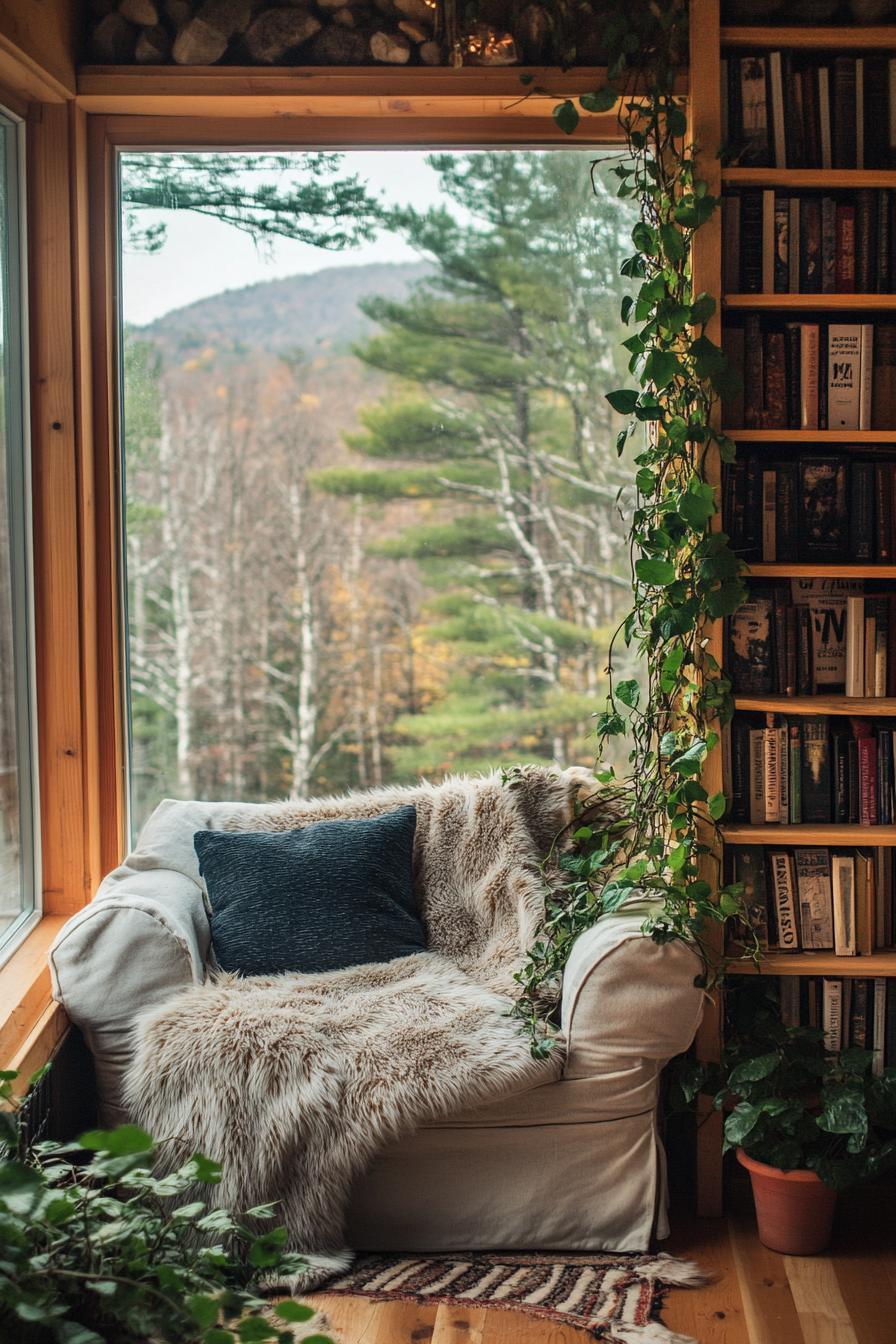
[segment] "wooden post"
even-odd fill
[[[690,80],[689,131],[697,152],[697,175],[707,182],[710,193],[717,196],[721,189],[721,173],[717,150],[721,141],[721,90],[719,0],[690,0]],[[708,1098],[699,1098],[697,1122],[697,1212],[702,1216],[720,1216],[722,1212],[722,1116],[712,1109]],[[706,330],[710,339],[719,343],[721,334],[721,211],[717,211],[709,222],[697,231],[693,244],[692,271],[694,293],[708,292],[717,299],[718,307]],[[698,1059],[709,1062],[719,1061],[722,1038],[721,994],[716,990],[707,1004],[696,1044]],[[701,779],[710,796],[722,790],[722,752],[717,746],[708,759]],[[709,631],[709,652],[722,662],[722,622],[715,622]],[[713,453],[707,465],[707,477],[718,492],[721,483],[718,455]],[[715,881],[717,870],[714,860],[707,861],[707,880]],[[715,831],[708,826],[700,839],[715,845]],[[720,938],[716,939],[715,951],[721,951]],[[718,514],[714,525],[721,525]],[[720,934],[716,927],[709,934]]]

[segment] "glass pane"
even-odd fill
[[[634,211],[616,198],[606,167],[591,174],[592,149],[458,152],[360,151],[340,155],[125,154],[121,162],[124,420],[133,821],[138,828],[163,796],[261,800],[403,783],[526,762],[592,763],[592,714],[604,701],[609,637],[630,600],[628,560],[616,492],[631,474],[615,452],[615,420],[603,392],[622,381],[619,266],[628,249]],[[383,208],[368,215],[358,184]]]
[[[26,534],[24,478],[24,433],[22,359],[21,262],[19,228],[20,201],[18,128],[12,120],[0,114],[0,583],[0,945],[8,947],[17,929],[34,907],[32,837],[30,795],[29,702],[27,678]]]

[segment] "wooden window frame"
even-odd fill
[[[74,97],[57,83],[36,80],[25,70],[24,95],[6,81],[0,62],[0,96],[28,112],[28,208],[39,784],[44,884],[42,919],[0,971],[0,1067],[18,1067],[24,1077],[51,1055],[68,1023],[52,998],[46,951],[64,921],[89,901],[103,873],[117,865],[126,849],[126,770],[121,568],[118,372],[117,153],[126,148],[268,150],[343,148],[603,147],[622,144],[616,114],[585,115],[572,141],[557,128],[551,113],[558,99],[578,94],[603,82],[604,70],[539,71],[536,78],[552,93],[527,97],[518,70],[179,70],[88,69],[80,73]]]

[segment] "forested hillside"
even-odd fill
[[[419,264],[339,267],[223,293],[126,333],[127,541],[135,810],[138,822],[164,794],[255,799],[370,785],[527,760],[590,761],[589,718],[601,702],[607,641],[626,599],[627,567],[616,495],[622,479],[603,387],[612,386],[619,332],[618,264],[630,222],[608,192],[592,195],[580,154],[435,155],[446,202],[438,211],[397,213],[392,222],[422,256]],[[457,222],[451,201],[474,214],[476,228]]]

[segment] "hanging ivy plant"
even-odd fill
[[[701,780],[704,765],[733,709],[730,682],[708,646],[708,623],[732,614],[746,596],[741,563],[714,522],[718,506],[709,464],[734,461],[735,445],[714,427],[716,404],[732,383],[724,354],[706,330],[717,309],[714,296],[692,292],[691,261],[693,239],[720,205],[698,173],[684,101],[675,94],[675,78],[687,51],[688,4],[659,7],[637,1],[608,16],[604,34],[610,51],[607,84],[577,100],[582,110],[601,113],[617,107],[626,148],[613,167],[620,197],[636,199],[641,214],[632,231],[633,250],[620,269],[638,288],[622,301],[621,317],[631,332],[624,343],[636,386],[610,391],[607,401],[627,421],[616,438],[620,455],[633,435],[645,442],[635,456],[637,499],[629,530],[634,603],[611,644],[607,705],[597,717],[598,756],[612,737],[627,737],[632,744],[624,776],[598,767],[594,814],[613,817],[610,823],[578,825],[574,849],[560,858],[564,881],[553,883],[542,932],[518,977],[521,992],[515,1010],[529,1028],[535,1055],[547,1054],[554,1040],[547,1021],[559,998],[563,967],[576,936],[639,891],[659,902],[644,927],[655,940],[690,939],[703,953],[706,986],[719,974],[719,960],[707,931],[741,912],[741,887],[721,883],[713,832],[727,809],[723,793],[708,794]],[[615,680],[613,662],[620,640],[638,656],[642,680]],[[566,99],[554,108],[554,121],[572,135],[581,116],[575,102]]]

